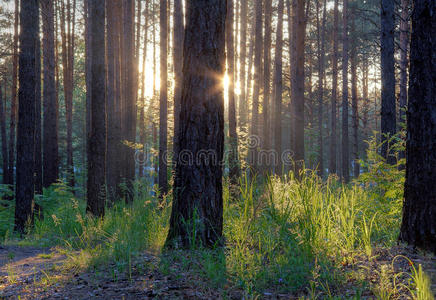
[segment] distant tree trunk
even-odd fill
[[[173,141],[174,147],[174,155],[177,159],[178,152],[177,137],[179,130],[179,124],[181,89],[182,84],[183,50],[184,29],[182,0],[174,0],[174,21],[173,44],[173,52],[174,74],[174,137]]]
[[[408,116],[407,164],[406,169],[405,195],[400,240],[414,246],[436,253],[436,220],[435,216],[436,210],[436,172],[435,168],[436,164],[435,138],[436,134],[436,41],[433,36],[436,29],[436,2],[432,0],[415,0],[412,16],[412,29],[410,56],[410,70]]]
[[[359,127],[359,113],[357,83],[357,63],[358,65],[356,38],[355,33],[356,33],[354,17],[351,22],[351,28],[350,30],[353,37],[351,45],[351,62],[352,100],[352,115],[353,139],[352,144],[353,148],[352,152],[353,156],[352,159],[354,163],[353,173],[355,178],[359,177],[360,174],[359,155],[358,149],[359,141],[358,131]],[[352,15],[355,16],[355,6],[353,6],[352,11]]]
[[[278,160],[275,166],[275,174],[280,176],[282,173],[282,157],[281,159],[282,151],[282,116],[281,118],[282,110],[282,103],[283,81],[282,77],[283,41],[283,24],[284,4],[284,0],[279,0],[278,7],[278,20],[276,34],[275,63],[274,64],[274,123],[274,149],[278,156]]]
[[[304,161],[304,105],[305,100],[304,97],[304,69],[305,53],[304,55],[305,37],[306,22],[305,13],[305,0],[295,0],[295,5],[293,13],[293,34],[296,42],[292,45],[293,49],[294,61],[291,59],[295,64],[293,69],[291,69],[291,78],[293,79],[291,86],[292,95],[291,96],[294,109],[293,120],[294,139],[293,148],[295,165],[294,170],[298,176],[300,171],[303,167]]]
[[[348,0],[343,0],[343,33],[342,74],[343,79],[342,81],[343,85],[342,90],[342,176],[343,180],[347,183],[349,182],[349,135],[348,116],[349,112],[348,95],[348,53],[349,49],[348,32]]]
[[[271,142],[270,131],[271,128],[270,123],[270,115],[269,111],[270,103],[271,65],[271,55],[272,15],[272,0],[264,0],[265,21],[264,22],[264,65],[263,69],[264,74],[263,79],[264,79],[263,94],[263,104],[262,108],[263,120],[263,139],[262,148],[266,150],[270,149]],[[269,169],[265,164],[263,167],[265,171]]]
[[[241,6],[241,21],[240,44],[240,79],[241,93],[239,97],[239,128],[245,128],[247,125],[247,111],[248,107],[247,102],[248,101],[246,83],[247,76],[247,72],[250,73],[251,71],[250,69],[246,70],[247,46],[247,38],[248,30],[247,32],[248,24],[248,0],[246,1],[242,1]]]
[[[223,90],[221,79],[224,74],[225,64],[225,35],[226,1],[214,0],[190,0],[187,6],[187,24],[185,33],[183,75],[180,122],[179,147],[191,153],[192,163],[186,162],[182,157],[177,161],[174,188],[174,197],[167,244],[168,247],[178,246],[179,240],[184,248],[194,247],[199,244],[209,248],[222,244],[223,216],[222,177],[222,164],[224,149],[224,107]]]
[[[9,167],[7,143],[6,124],[5,103],[6,103],[3,98],[2,91],[2,87],[0,83],[0,130],[2,145],[1,143],[2,153],[2,164],[3,174],[2,183],[5,184],[9,184]]]
[[[395,86],[394,48],[394,0],[381,0],[381,87],[381,138],[383,144],[381,150],[381,155],[391,164],[395,164],[395,157],[389,150],[390,146],[388,141],[396,132],[396,109]]]
[[[236,129],[237,123],[236,119],[235,88],[234,83],[236,82],[235,69],[235,62],[234,58],[235,54],[233,32],[234,13],[233,12],[233,0],[227,0],[226,36],[227,64],[228,67],[227,74],[229,78],[228,95],[228,109],[229,131],[229,176],[231,184],[235,187],[238,183],[240,172],[239,173],[238,150],[238,138]]]
[[[369,120],[369,116],[368,116],[370,108],[370,104],[368,91],[369,81],[369,74],[368,61],[366,57],[363,62],[363,71],[362,69],[363,75],[362,83],[363,101],[363,110],[362,123],[363,127],[362,132],[363,132],[363,136],[362,140],[366,141],[369,137],[369,125],[368,127]],[[362,151],[362,153],[366,153],[367,148],[367,144],[365,142]]]
[[[124,100],[123,115],[124,117],[122,122],[124,135],[122,139],[132,143],[136,143],[136,120],[137,116],[136,111],[136,96],[137,94],[135,90],[137,82],[137,64],[135,56],[135,1],[133,0],[126,0],[123,7],[124,15],[123,22],[124,30],[123,34],[124,40],[123,51],[123,58],[124,62],[123,67],[125,77],[123,98]],[[125,201],[130,204],[133,200],[133,182],[135,178],[135,161],[134,156],[135,150],[130,146],[125,146],[125,166],[126,196]]]
[[[43,82],[43,112],[44,116],[43,123],[43,187],[47,188],[58,180],[59,161],[58,150],[58,101],[56,92],[55,71],[55,46],[54,5],[53,0],[41,0],[43,28],[43,63],[44,67]]]
[[[167,113],[168,109],[167,96],[167,82],[168,78],[167,63],[167,49],[168,51],[167,43],[168,41],[167,36],[168,32],[167,25],[168,27],[167,18],[167,0],[160,0],[160,101],[159,134],[159,185],[160,197],[168,193],[167,166],[166,155],[167,157]]]
[[[339,0],[335,0],[334,5],[334,14],[333,37],[333,45],[332,68],[332,86],[331,109],[331,130],[330,145],[329,174],[336,174],[337,156],[337,98],[338,76],[338,39],[339,21],[338,4]]]
[[[88,2],[91,21],[90,31],[92,36],[90,53],[91,57],[91,80],[92,84],[91,89],[91,132],[89,142],[88,165],[87,211],[93,215],[100,217],[104,216],[106,196],[106,172],[105,168],[106,160],[106,103],[105,98],[106,94],[105,89],[106,70],[105,65],[105,48],[101,46],[105,44],[105,0],[91,0]]]
[[[37,41],[39,34],[38,20],[39,18],[39,8],[37,0],[21,1],[20,19],[21,23],[19,66],[19,81],[20,83],[18,96],[19,100],[17,136],[17,156],[16,185],[15,230],[22,234],[25,232],[26,225],[30,224],[33,220],[34,179],[35,126],[36,82],[37,59],[36,55]]]
[[[326,8],[327,5],[326,0],[324,0],[323,11],[322,24],[320,29],[319,14],[319,0],[317,2],[317,6],[318,42],[318,76],[319,74],[318,83],[318,135],[319,133],[318,140],[319,147],[318,160],[318,174],[322,177],[324,173],[323,148],[323,100],[324,96],[325,58],[325,38],[326,16],[327,15]]]
[[[156,76],[157,78],[157,60],[156,56],[157,52],[156,33],[156,24],[157,22],[155,17],[156,13],[156,9],[154,0],[152,0],[152,4],[153,10],[152,9],[153,23],[152,35],[153,41],[153,88],[152,107],[154,108],[156,107],[157,95]],[[152,124],[152,134],[153,146],[156,150],[158,147],[158,141],[157,124],[153,119]],[[158,171],[158,158],[154,157],[154,163],[153,167],[156,174]],[[158,173],[154,177],[154,185],[158,184]]]
[[[400,88],[399,95],[400,117],[400,122],[406,125],[406,114],[407,100],[408,68],[409,33],[410,32],[409,17],[409,0],[401,0],[401,8],[400,31],[400,60],[399,64],[400,68]],[[401,150],[400,158],[405,158],[405,152]]]
[[[261,67],[263,42],[262,31],[262,0],[255,0],[255,37],[254,60],[254,73],[253,92],[252,109],[251,132],[252,139],[249,151],[249,160],[250,164],[254,171],[256,171],[259,162],[258,161],[259,133],[259,123],[258,119],[259,111],[259,99],[261,79]]]
[[[18,31],[20,17],[19,10],[19,0],[15,0],[15,11],[14,30],[14,34],[13,55],[12,60],[13,64],[12,69],[12,80],[11,103],[11,111],[9,133],[9,153],[8,157],[9,161],[9,167],[8,184],[12,185],[14,182],[14,170],[16,153],[15,152],[16,133],[17,113],[17,99],[18,77],[18,62],[19,56],[18,52],[19,30]]]

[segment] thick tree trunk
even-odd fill
[[[349,49],[348,28],[348,0],[343,0],[343,36],[342,71],[342,85],[343,83],[342,92],[342,147],[341,151],[342,157],[342,177],[345,182],[348,183],[350,178],[349,169],[349,127],[348,120],[349,116],[348,91],[348,63],[349,57],[348,53]]]
[[[263,139],[262,148],[266,150],[270,149],[271,142],[270,131],[271,130],[270,123],[270,116],[269,109],[271,105],[270,103],[271,69],[271,51],[272,19],[272,0],[264,0],[265,21],[264,22],[264,58],[263,77],[264,81],[263,92],[263,103],[262,107],[263,121]],[[263,167],[265,171],[269,169],[265,164]]]
[[[167,114],[168,110],[167,91],[168,72],[167,67],[167,52],[168,48],[167,46],[168,40],[167,36],[168,32],[167,13],[167,0],[160,0],[160,95],[159,140],[159,185],[160,197],[168,193],[167,164]]]
[[[43,122],[43,187],[47,188],[58,180],[59,161],[58,150],[58,101],[56,92],[55,71],[55,47],[54,4],[53,0],[41,0],[43,28],[43,77],[43,113],[44,117]]]
[[[435,141],[436,131],[436,41],[433,36],[436,29],[436,2],[432,0],[415,0],[412,16],[412,29],[410,56],[410,70],[408,116],[407,162],[406,171],[405,194],[400,240],[417,247],[436,253],[436,184],[436,145]]]
[[[91,0],[88,2],[90,17],[92,20],[90,30],[92,36],[90,53],[91,57],[91,80],[92,84],[91,91],[91,131],[88,143],[89,143],[88,164],[87,211],[93,215],[100,217],[104,216],[106,196],[106,172],[105,168],[106,162],[106,102],[105,81],[106,77],[105,58],[105,47],[101,47],[105,44],[105,0]]]
[[[399,64],[400,70],[400,88],[399,95],[400,117],[400,122],[404,124],[406,123],[407,92],[408,76],[408,65],[409,63],[408,58],[410,25],[409,24],[409,0],[401,0],[401,8],[400,31],[400,60]],[[401,150],[400,158],[405,158],[405,152]]]
[[[241,10],[240,14],[241,18],[240,47],[240,77],[239,75],[241,93],[239,97],[239,129],[245,129],[247,125],[247,111],[248,107],[247,103],[248,99],[247,95],[248,93],[246,86],[247,73],[252,71],[246,69],[247,48],[248,20],[248,0],[241,2]]]
[[[395,164],[395,157],[393,153],[390,153],[389,139],[396,133],[396,109],[395,86],[394,50],[394,27],[394,0],[381,0],[381,141],[383,142],[381,150],[381,155],[391,164]]]
[[[43,178],[42,169],[42,135],[41,128],[42,124],[41,113],[41,43],[39,35],[40,31],[40,21],[38,16],[38,37],[36,40],[36,51],[35,55],[36,59],[35,81],[35,95],[36,99],[35,106],[35,137],[34,168],[34,174],[35,194],[42,194],[42,182]],[[35,208],[39,211],[40,207]],[[39,0],[38,5],[39,7]]]
[[[332,85],[331,108],[331,114],[330,118],[331,124],[330,149],[329,158],[329,174],[336,174],[337,170],[336,165],[337,167],[337,99],[338,77],[338,39],[339,21],[338,4],[339,0],[335,0],[334,5],[334,14],[333,37],[333,45],[332,68]]]
[[[182,95],[181,104],[179,144],[180,149],[184,149],[192,161],[186,161],[187,157],[180,154],[176,167],[173,205],[169,232],[167,240],[167,246],[177,246],[180,240],[184,248],[195,247],[200,244],[207,247],[213,247],[222,243],[223,217],[222,176],[222,164],[224,149],[224,110],[223,87],[221,81],[225,67],[225,35],[226,1],[216,0],[190,0],[187,6],[187,24],[185,34]]]
[[[183,51],[184,28],[183,17],[183,13],[182,0],[174,0],[174,23],[173,42],[174,84],[174,137],[173,141],[174,147],[174,157],[177,158],[178,148],[177,141],[177,137],[179,130],[179,124],[181,89],[182,83]]]
[[[352,18],[350,31],[352,36],[354,37],[351,44],[351,62],[352,100],[352,126],[353,130],[352,137],[352,159],[354,163],[353,173],[355,178],[359,177],[360,174],[359,155],[358,149],[359,141],[358,131],[359,127],[359,109],[358,105],[357,76],[357,64],[358,64],[356,39],[355,34],[356,34],[354,17]],[[353,17],[355,14],[355,9],[353,5],[352,13]]]
[[[282,173],[282,127],[282,103],[283,81],[282,75],[283,71],[282,65],[283,53],[283,24],[284,4],[284,0],[279,0],[278,7],[278,20],[276,34],[275,60],[274,65],[274,111],[274,149],[277,155],[277,160],[274,166],[275,175],[276,174],[280,176]]]
[[[5,103],[6,103],[3,99],[2,90],[2,86],[0,83],[0,129],[2,154],[2,167],[3,171],[2,176],[3,176],[2,181],[3,184],[9,184],[9,167],[7,143],[6,124]]]
[[[19,80],[20,84],[18,97],[19,101],[17,135],[17,161],[16,184],[15,230],[20,233],[24,233],[27,225],[33,221],[34,176],[35,129],[36,79],[37,59],[36,55],[37,41],[39,34],[38,22],[39,16],[38,0],[21,1],[20,19],[21,23],[19,66]]]
[[[233,0],[227,0],[226,36],[227,64],[228,67],[227,74],[229,78],[228,95],[228,109],[229,131],[229,173],[230,183],[233,185],[232,192],[238,189],[234,189],[238,182],[240,173],[239,170],[238,147],[238,138],[236,128],[237,124],[236,117],[235,90],[235,84],[236,80],[235,71],[235,62],[234,58],[235,54],[233,32],[233,23],[234,19],[233,6]]]

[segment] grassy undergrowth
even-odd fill
[[[245,176],[241,178],[240,196],[235,199],[230,199],[227,184],[224,194],[224,233],[226,245],[223,249],[207,250],[200,247],[189,252],[183,251],[161,252],[168,228],[170,212],[171,194],[163,202],[156,199],[155,193],[145,181],[136,181],[135,188],[136,194],[134,203],[130,205],[119,203],[108,209],[104,219],[95,219],[85,215],[85,202],[75,196],[63,183],[44,191],[44,195],[37,200],[44,209],[44,218],[35,220],[34,227],[20,243],[44,246],[61,246],[63,252],[69,256],[67,267],[78,270],[113,263],[120,269],[127,270],[131,267],[132,259],[144,251],[151,251],[160,256],[159,272],[177,277],[190,273],[191,279],[222,291],[224,296],[236,289],[249,296],[289,293],[299,294],[311,299],[322,298],[340,299],[343,295],[343,285],[352,279],[352,291],[345,292],[353,299],[359,299],[365,290],[369,290],[380,299],[391,299],[400,293],[406,293],[416,299],[428,299],[430,283],[420,267],[413,267],[407,286],[400,287],[396,282],[403,274],[394,273],[388,266],[377,269],[379,279],[376,283],[368,282],[369,270],[344,272],[344,266],[351,265],[363,257],[370,262],[375,257],[376,249],[396,246],[400,226],[402,202],[402,189],[398,189],[404,179],[404,171],[398,171],[397,166],[388,166],[373,152],[366,163],[361,162],[367,171],[359,180],[349,185],[343,185],[334,176],[323,182],[314,172],[307,170],[301,180],[296,180],[291,172],[286,178],[270,177],[264,182],[250,180]],[[3,239],[11,241],[12,215],[11,208],[2,208],[0,229]]]

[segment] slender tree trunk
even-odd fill
[[[389,139],[396,133],[396,109],[395,86],[394,50],[394,0],[381,0],[381,86],[381,138],[382,142],[381,155],[391,164],[395,164],[395,156],[390,151]]]
[[[199,244],[208,247],[213,247],[222,243],[223,217],[222,176],[222,164],[224,149],[224,103],[221,79],[224,74],[225,64],[225,35],[226,1],[214,0],[191,1],[187,4],[187,24],[185,34],[182,95],[181,103],[179,147],[192,153],[192,163],[187,162],[180,157],[176,167],[174,190],[174,198],[170,223],[170,228],[167,240],[167,246],[171,247],[178,246],[180,241],[183,248],[195,247]],[[211,89],[216,92],[210,94]],[[218,76],[209,76],[214,73]]]
[[[238,183],[240,172],[239,173],[238,144],[238,138],[236,130],[237,123],[236,120],[235,91],[234,83],[236,82],[235,69],[235,62],[234,58],[235,54],[233,32],[234,15],[233,10],[233,0],[227,0],[226,36],[227,64],[228,67],[227,74],[229,78],[228,95],[228,109],[229,131],[229,176],[232,186],[235,187]]]
[[[247,95],[248,93],[246,86],[247,72],[251,73],[250,69],[246,70],[247,49],[246,44],[247,46],[248,22],[248,0],[246,1],[242,1],[241,6],[241,21],[240,44],[240,79],[241,93],[239,97],[239,128],[241,129],[247,127],[247,111],[248,107],[247,103],[248,99]]]
[[[7,143],[6,124],[5,103],[6,103],[3,98],[2,91],[2,87],[0,83],[0,130],[2,145],[1,143],[2,153],[2,164],[3,174],[2,183],[4,184],[8,184],[9,180],[8,175],[9,177],[8,154]]]
[[[337,98],[338,76],[338,39],[339,21],[338,4],[339,0],[335,0],[334,5],[334,14],[333,37],[333,45],[332,68],[332,87],[331,110],[331,127],[330,148],[329,171],[330,174],[336,174],[337,158]]]
[[[410,26],[409,23],[409,0],[401,0],[401,8],[400,31],[400,60],[399,64],[400,68],[400,88],[399,95],[400,117],[400,122],[406,125],[406,118],[407,96],[408,72],[408,66],[409,62],[408,59],[409,37]],[[405,152],[401,150],[400,158],[405,158]]]
[[[157,95],[156,79],[157,75],[157,60],[156,55],[157,51],[156,34],[156,24],[157,22],[155,17],[156,13],[156,9],[154,0],[152,0],[153,10],[153,30],[152,34],[153,40],[153,90],[152,105],[153,109],[156,107]],[[152,121],[152,132],[153,146],[156,150],[158,147],[158,140],[157,125],[155,121]],[[156,174],[158,171],[158,157],[154,159],[154,163],[153,167]],[[154,177],[154,185],[158,184],[158,173]]]
[[[85,38],[84,36],[85,42],[85,74],[86,96],[86,117],[85,121],[86,133],[86,153],[89,153],[89,145],[88,141],[90,140],[91,124],[91,69],[90,71],[91,63],[90,51],[91,37],[90,31],[91,21],[92,21],[90,17],[89,6],[88,1],[84,1],[84,8]],[[57,50],[56,52],[56,58],[57,56]]]
[[[14,170],[16,153],[15,152],[16,133],[17,113],[17,105],[18,73],[18,58],[19,60],[18,47],[19,33],[18,29],[20,20],[19,7],[19,0],[15,0],[15,11],[14,30],[14,34],[13,55],[12,60],[13,64],[12,69],[12,80],[11,103],[11,111],[9,131],[9,153],[8,157],[9,161],[9,167],[8,184],[12,185],[14,182]]]
[[[359,109],[358,105],[357,76],[357,66],[358,62],[357,59],[356,39],[355,34],[356,34],[354,17],[351,21],[351,26],[350,30],[353,37],[351,45],[351,62],[352,100],[352,126],[353,130],[352,139],[352,148],[353,146],[352,155],[352,159],[354,163],[353,173],[355,178],[359,177],[360,173],[359,156],[358,148],[359,138],[358,134],[359,124]],[[352,11],[352,15],[355,16],[355,9],[353,5]]]
[[[17,160],[16,185],[15,192],[16,196],[15,219],[15,230],[22,234],[24,233],[27,225],[32,223],[33,219],[34,179],[35,126],[36,84],[37,79],[35,75],[37,68],[36,55],[37,41],[39,34],[38,20],[39,18],[39,9],[37,0],[21,1],[20,19],[21,23],[19,66],[19,80],[20,84],[18,97],[19,99],[17,137]]]
[[[271,142],[270,131],[270,116],[269,109],[271,104],[270,104],[271,68],[271,55],[272,15],[272,0],[264,0],[265,19],[264,26],[264,65],[263,70],[264,74],[263,79],[264,79],[263,94],[263,104],[262,108],[263,120],[263,141],[262,148],[266,150],[270,149]],[[268,170],[268,166],[263,166],[265,170]]]
[[[106,162],[106,102],[105,81],[106,77],[105,58],[105,47],[101,47],[105,44],[105,0],[89,0],[89,15],[92,20],[90,30],[92,36],[90,53],[91,57],[91,80],[92,84],[91,89],[91,131],[89,143],[88,166],[87,212],[91,213],[92,215],[100,217],[104,216],[106,196],[106,172],[105,168]]]
[[[177,136],[179,132],[179,124],[181,89],[182,84],[183,50],[184,29],[183,18],[183,13],[182,0],[174,0],[174,21],[173,44],[174,82],[174,137],[173,141],[174,147],[174,155],[176,159],[178,154]]]
[[[408,123],[407,158],[405,190],[405,195],[400,240],[414,246],[436,253],[436,220],[435,216],[436,208],[436,157],[435,145],[436,127],[436,41],[433,36],[436,29],[436,2],[432,0],[415,0],[412,16],[412,23],[413,29],[411,38],[410,61],[409,99],[407,116]]]
[[[41,0],[43,28],[43,63],[44,67],[43,82],[43,113],[44,117],[43,122],[43,187],[47,188],[58,180],[59,161],[58,150],[58,101],[56,92],[55,71],[55,47],[54,4],[53,0]]]
[[[282,109],[282,103],[283,81],[282,75],[283,71],[282,67],[283,51],[283,24],[284,4],[284,0],[279,0],[278,7],[278,20],[276,34],[275,63],[274,61],[274,132],[274,150],[276,151],[278,160],[275,165],[275,174],[280,176],[282,172],[282,115],[281,117]]]
[[[349,61],[348,53],[349,49],[348,32],[348,0],[343,0],[343,33],[342,74],[343,79],[342,82],[343,85],[342,90],[342,175],[343,179],[347,184],[349,181],[349,135],[348,116],[349,112],[348,95],[348,59]]]
[[[260,146],[259,139],[259,123],[258,119],[259,113],[259,101],[260,91],[261,75],[262,47],[263,40],[262,33],[262,0],[255,0],[255,39],[254,62],[254,75],[253,92],[251,130],[251,135],[249,159],[250,164],[254,171],[256,171],[258,166],[258,147]]]
[[[167,113],[168,109],[167,96],[167,82],[168,78],[167,63],[167,49],[168,51],[167,42],[168,27],[167,18],[167,0],[160,0],[160,102],[159,133],[159,185],[160,197],[168,193],[167,164],[166,158],[167,154]]]

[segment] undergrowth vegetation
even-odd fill
[[[369,271],[347,272],[343,268],[363,257],[370,262],[374,257],[376,249],[396,246],[400,226],[404,173],[401,169],[402,160],[395,166],[389,166],[377,154],[375,142],[370,142],[368,153],[369,160],[360,163],[366,171],[359,179],[349,185],[343,185],[335,176],[322,181],[313,171],[305,170],[298,181],[291,172],[283,178],[271,177],[262,182],[242,176],[238,198],[230,198],[227,183],[224,193],[224,225],[225,247],[213,250],[204,249],[200,246],[189,252],[178,250],[162,252],[169,223],[171,195],[161,201],[146,180],[135,182],[135,202],[130,205],[119,203],[108,209],[104,219],[95,219],[85,215],[85,202],[75,196],[65,184],[60,183],[46,190],[36,201],[43,207],[43,218],[35,219],[34,227],[20,243],[47,246],[60,246],[61,251],[69,257],[66,267],[78,270],[111,262],[126,271],[131,267],[132,259],[143,251],[150,251],[160,256],[159,271],[168,275],[188,272],[217,289],[222,289],[224,297],[230,289],[240,289],[246,296],[266,295],[270,293],[296,293],[312,299],[327,297],[333,299],[341,290],[344,283],[352,277],[354,282],[352,295],[357,300],[365,289],[370,291],[380,299],[391,299],[401,291],[416,299],[430,299],[429,281],[421,267],[412,265],[412,270],[409,274],[396,273],[388,266],[377,269],[379,280],[375,283],[368,282]],[[13,206],[1,207],[0,235],[7,242],[13,242]],[[400,277],[409,277],[407,285],[396,284]]]

